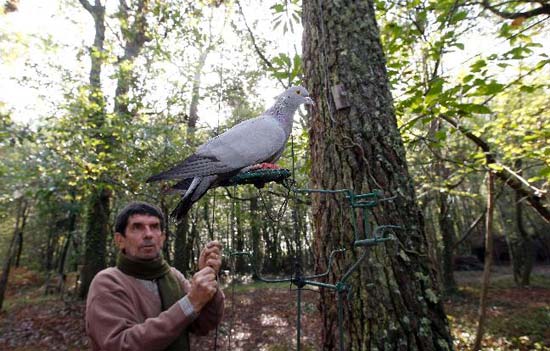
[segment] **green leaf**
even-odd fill
[[[538,172],[539,176],[547,178],[550,177],[550,167],[545,167],[543,168]]]
[[[491,109],[488,107],[484,105],[477,104],[471,103],[467,103],[469,104],[457,104],[457,107],[464,112],[482,114],[487,114],[491,113]]]
[[[271,8],[275,13],[279,13],[284,12],[284,5],[282,4],[276,4],[271,7]]]
[[[503,91],[505,86],[495,81],[491,81],[490,83],[479,86],[476,92],[476,95],[483,95],[481,96],[490,95],[494,95]]]
[[[467,16],[468,12],[466,11],[461,11],[456,13],[451,17],[451,18],[449,22],[451,24],[455,24],[460,21],[464,20]]]
[[[487,165],[488,167],[489,168],[496,171],[500,171],[499,172],[504,170],[503,166],[499,164],[493,163]]]
[[[472,72],[479,72],[484,68],[487,66],[487,62],[483,59],[479,59],[470,66]]]
[[[436,140],[440,141],[444,141],[446,139],[447,135],[446,131],[442,130],[438,130],[435,134],[434,136]]]
[[[528,93],[532,93],[538,89],[534,86],[531,86],[523,85],[520,87],[520,91]]]

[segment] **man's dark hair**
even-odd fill
[[[115,225],[115,231],[125,236],[125,230],[127,226],[129,218],[133,215],[148,215],[156,217],[160,220],[161,231],[164,231],[164,216],[161,210],[156,206],[143,202],[131,202],[119,212],[116,218]]]

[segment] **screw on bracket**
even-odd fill
[[[338,84],[331,87],[331,90],[336,109],[339,110],[350,107],[351,105],[349,101],[348,94],[343,85],[344,84]]]

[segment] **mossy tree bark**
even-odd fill
[[[346,331],[345,350],[445,350],[452,349],[449,327],[438,292],[436,277],[427,253],[428,249],[422,215],[418,206],[411,177],[408,172],[403,144],[398,130],[372,1],[317,1],[305,0],[303,4],[304,50],[303,62],[307,87],[317,104],[310,121],[310,146],[312,161],[312,188],[332,189],[351,188],[363,194],[380,188],[386,196],[396,196],[393,201],[382,202],[374,211],[371,219],[374,223],[399,225],[403,229],[395,231],[396,241],[386,250],[382,247],[371,249],[369,257],[352,278],[351,284],[355,290],[354,296],[345,306],[344,326]],[[331,249],[349,245],[354,240],[351,219],[347,211],[342,210],[345,199],[334,196],[313,196],[313,215],[317,271],[325,271]],[[333,350],[338,343],[337,309],[334,294],[322,289],[319,306],[323,322],[323,350]],[[346,89],[349,107],[336,110],[330,87],[340,84]],[[356,260],[349,254],[345,259],[338,260],[331,274],[333,280],[340,278],[346,268]]]
[[[122,33],[124,40],[124,54],[118,59],[117,84],[115,92],[113,112],[121,121],[130,122],[137,111],[130,111],[130,93],[135,84],[134,62],[140,53],[144,45],[149,39],[147,35],[147,18],[149,0],[140,0],[133,4],[134,8],[129,8],[125,1],[119,1],[119,15]],[[93,17],[95,26],[95,32],[94,43],[90,51],[91,63],[91,68],[89,76],[90,84],[90,90],[89,99],[91,103],[89,118],[97,130],[92,137],[97,140],[96,155],[105,155],[98,158],[100,163],[109,164],[112,160],[110,153],[119,146],[120,139],[116,138],[109,132],[109,128],[104,128],[106,121],[106,105],[101,84],[101,72],[104,58],[105,27],[105,7],[100,0],[95,0],[93,5],[87,0],[79,0],[82,5]],[[79,295],[82,297],[86,296],[91,282],[94,276],[105,267],[106,240],[109,234],[109,218],[111,202],[111,192],[109,183],[104,180],[110,177],[106,172],[102,172],[92,187],[88,205],[85,259],[81,274],[81,285]],[[127,19],[133,17],[133,22]]]
[[[81,283],[79,291],[79,297],[86,297],[91,282],[96,273],[105,267],[105,246],[108,233],[108,224],[110,204],[110,191],[105,184],[96,183],[92,185],[91,192],[88,202],[88,209],[86,221],[85,247],[84,262],[81,272]],[[105,28],[105,8],[99,0],[95,0],[94,6],[87,0],[79,0],[82,5],[90,14],[94,20],[95,29],[94,42],[90,50],[91,66],[89,76],[89,98],[90,104],[87,118],[91,124],[95,125],[98,130],[102,127],[106,115],[104,98],[101,85],[101,74],[104,57]],[[97,153],[103,151],[104,144],[99,143]],[[98,132],[94,137],[101,139]]]

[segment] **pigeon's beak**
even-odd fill
[[[315,106],[315,104],[313,100],[309,97],[305,97],[305,104],[308,105]]]

